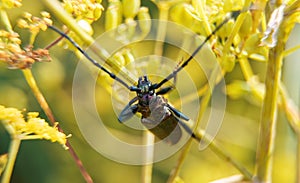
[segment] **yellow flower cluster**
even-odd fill
[[[36,34],[41,30],[45,31],[47,29],[47,25],[52,25],[52,21],[50,18],[50,14],[47,12],[41,12],[42,18],[36,17],[29,13],[24,13],[23,17],[25,18],[19,20],[18,22],[18,26],[21,28],[25,28],[29,29],[31,33]]]
[[[27,13],[24,14],[24,19],[19,20],[18,23],[19,27],[24,28],[28,28],[32,34],[31,39],[29,46],[28,46],[23,49],[21,47],[21,40],[18,33],[12,31],[8,32],[9,31],[0,30],[0,61],[8,63],[10,69],[23,69],[30,68],[34,62],[51,61],[48,50],[42,49],[32,50],[32,45],[34,41],[36,36],[40,30],[47,30],[47,24],[52,24],[52,21],[48,18],[51,18],[47,12],[41,12],[43,18],[33,17],[31,14]]]
[[[101,4],[102,0],[63,0],[62,5],[67,12],[75,19],[79,27],[83,29],[84,31],[90,35],[92,35],[94,32],[92,27],[91,24],[96,21],[100,18],[104,9],[102,5]],[[70,37],[77,42],[78,45],[83,45],[84,41],[81,40],[79,36],[75,35],[77,34],[72,31],[68,31],[70,30],[66,27],[63,27],[64,31],[67,32]],[[67,41],[63,40],[60,44],[61,45],[65,48],[68,48],[72,50],[80,57],[81,57],[81,55],[78,51],[72,44]]]
[[[30,68],[34,62],[49,61],[51,60],[49,55],[48,50],[40,49],[34,50],[33,51],[31,46],[27,47],[23,49],[20,47],[21,43],[21,41],[19,38],[19,34],[15,32],[11,33],[3,30],[0,30],[0,61],[3,62],[7,63],[10,69],[23,69]]]
[[[36,112],[29,112],[27,115],[27,121],[25,121],[24,117],[21,111],[18,110],[14,108],[7,108],[1,105],[0,106],[0,119],[5,127],[13,138],[20,138],[21,140],[36,139],[44,139],[49,140],[52,142],[57,142],[63,145],[64,148],[67,149],[66,143],[67,139],[71,135],[66,135],[58,130],[56,126],[58,123],[55,126],[51,127],[45,120],[38,117],[39,114]]]
[[[0,30],[0,58],[1,60],[4,59],[5,55],[7,56],[9,56],[4,53],[6,51],[10,53],[14,53],[21,52],[20,43],[21,45],[21,40],[19,38],[19,34],[15,32],[12,32],[12,33],[2,30]]]
[[[84,20],[90,23],[91,23],[97,20],[101,17],[102,12],[104,9],[102,5],[101,4],[102,0],[64,0],[63,2],[63,6],[65,10],[69,13],[77,20]]]

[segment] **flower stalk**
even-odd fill
[[[272,178],[273,158],[275,142],[276,131],[277,109],[277,104],[280,88],[281,82],[282,65],[284,54],[285,45],[288,37],[296,21],[294,17],[298,15],[300,1],[294,1],[291,5],[287,6],[284,4],[280,6],[272,13],[270,21],[275,21],[268,24],[267,32],[269,28],[271,34],[269,36],[271,41],[277,43],[269,50],[269,57],[267,67],[267,71],[266,75],[265,84],[266,89],[265,94],[261,116],[260,125],[260,132],[259,136],[257,149],[255,171],[255,175],[254,180],[258,182],[272,182]],[[272,20],[274,14],[277,17]]]
[[[274,147],[276,131],[277,107],[277,102],[279,87],[281,72],[281,68],[283,55],[282,55],[284,48],[283,43],[276,45],[276,47],[270,50],[269,60],[268,62],[266,78],[265,84],[266,88],[265,98],[263,103],[262,114],[260,124],[260,131],[256,159],[257,162],[256,167],[256,179],[262,182],[271,182],[272,165],[273,159],[272,161],[274,151]]]
[[[21,143],[21,139],[16,136],[14,136],[10,143],[9,149],[8,152],[8,159],[7,164],[5,168],[4,173],[3,173],[1,182],[4,183],[9,183],[10,181],[14,166],[19,149]]]

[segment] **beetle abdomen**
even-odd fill
[[[142,124],[152,132],[155,136],[164,141],[172,145],[177,144],[180,139],[182,135],[182,132],[180,126],[179,128],[178,119],[172,115],[167,117],[154,127],[148,122],[151,122],[146,120],[148,119],[144,118],[142,120]]]
[[[180,139],[182,135],[182,133],[178,123],[178,119],[171,113],[169,108],[168,108],[166,99],[160,96],[155,96],[150,100],[148,110],[149,108],[150,115],[146,116],[143,115],[141,122],[147,129],[151,131],[154,135],[160,139],[165,141],[170,144],[176,144]]]

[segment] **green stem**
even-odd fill
[[[25,78],[32,91],[34,95],[41,107],[44,111],[45,113],[52,125],[55,125],[56,120],[55,119],[53,114],[46,100],[41,92],[38,87],[30,69],[24,69],[23,71],[22,69]],[[59,125],[58,128],[60,128]],[[62,131],[61,128],[60,131]]]
[[[230,34],[230,35],[227,40],[224,46],[223,47],[223,51],[222,49],[223,55],[226,55],[229,51],[235,36],[237,35],[239,30],[243,23],[245,19],[247,14],[246,15],[246,11],[244,12],[242,12],[238,17]],[[242,9],[247,10],[248,10],[251,3],[251,0],[246,0],[244,4],[244,8]]]
[[[230,50],[230,48],[234,39],[234,38],[238,33],[238,32],[244,21],[246,16],[246,13],[241,13],[239,17],[238,17],[236,22],[235,23],[230,35],[227,40],[224,46],[223,45],[223,49],[222,51],[223,55],[226,55]]]
[[[149,131],[146,131],[143,133],[144,137],[144,143],[142,143],[148,146],[145,148],[145,152],[143,152],[144,158],[144,163],[145,163],[142,168],[142,183],[151,183],[152,179],[152,174],[153,164],[149,162],[153,162],[154,150],[154,146],[152,145],[155,139],[153,134]]]
[[[8,161],[2,178],[1,183],[9,183],[13,170],[17,155],[21,142],[20,138],[14,137],[10,143],[8,154]]]
[[[155,44],[154,53],[155,55],[160,56],[163,54],[163,47],[166,34],[167,24],[168,16],[169,8],[169,4],[168,2],[160,1],[157,4],[159,11],[159,21],[160,19],[158,26],[157,31],[158,29],[158,31],[157,35],[156,40],[158,40]]]
[[[3,23],[3,26],[4,24],[6,30],[10,32],[14,32],[11,25],[6,11],[2,9],[0,9],[0,15],[1,19],[0,19]]]
[[[296,174],[296,182],[299,182],[300,180],[300,136],[298,133],[297,136],[297,143],[298,141],[297,146],[297,150],[296,154],[297,153],[296,157],[297,161]]]
[[[286,57],[299,49],[300,49],[300,45],[297,45],[284,51],[283,55],[285,56],[283,57]]]
[[[246,81],[247,81],[251,80],[249,79],[253,77],[253,72],[250,64],[248,60],[249,59],[244,58],[246,59],[241,59],[243,58],[239,59],[240,66],[243,73],[243,75]]]
[[[265,83],[266,89],[265,98],[263,103],[262,114],[260,124],[260,132],[258,142],[256,160],[255,174],[256,176],[255,178],[260,182],[271,182],[273,156],[276,130],[277,103],[281,73],[282,59],[283,59],[284,43],[281,39],[282,37],[278,36],[278,43],[275,48],[273,48],[270,50]]]

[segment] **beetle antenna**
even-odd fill
[[[177,68],[170,74],[164,79],[158,83],[152,85],[153,88],[151,89],[156,89],[160,87],[165,83],[176,76],[177,73],[181,71],[184,67],[188,65],[188,64],[202,48],[206,43],[207,42],[208,42],[210,38],[216,34],[216,32],[232,18],[236,18],[240,13],[240,11],[234,11],[236,12],[232,12],[230,16],[226,18],[223,22],[216,27],[211,34],[207,36],[205,40],[201,43],[187,60],[186,60]]]
[[[63,37],[67,39],[72,45],[76,47],[76,49],[80,52],[94,65],[106,73],[113,79],[117,81],[127,88],[128,90],[132,91],[136,91],[136,87],[132,86],[130,86],[124,81],[120,78],[118,77],[113,73],[108,70],[93,59],[76,43],[73,39],[63,32],[61,31],[57,28],[51,25],[48,25],[49,28],[53,30],[59,34]]]

